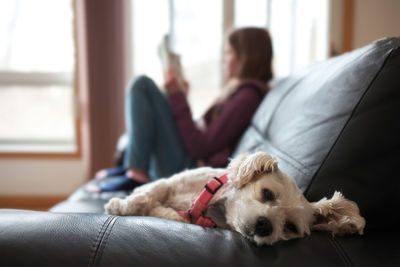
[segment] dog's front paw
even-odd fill
[[[123,200],[118,198],[113,198],[104,206],[106,214],[115,215],[122,215],[122,211],[121,206]]]
[[[345,225],[343,228],[344,233],[355,234],[363,235],[364,233],[364,229],[366,224],[365,220],[362,216],[358,215],[351,218],[347,218],[347,222],[342,224]]]
[[[125,216],[130,215],[141,215],[143,216],[147,214],[149,208],[151,208],[150,201],[146,195],[142,195],[133,195],[125,199],[113,198],[105,205],[106,214],[119,215]]]

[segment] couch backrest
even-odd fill
[[[385,38],[349,53],[315,64],[279,81],[266,97],[255,115],[251,125],[242,138],[234,154],[244,151],[265,151],[277,158],[281,169],[293,176],[298,185],[310,201],[315,201],[325,196],[331,196],[335,190],[342,191],[346,196],[359,204],[362,213],[367,219],[367,226],[371,228],[384,226],[390,227],[385,220],[388,209],[397,210],[395,206],[400,200],[396,191],[400,184],[396,170],[400,160],[400,38]],[[397,215],[393,223],[397,223]]]

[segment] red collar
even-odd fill
[[[194,220],[196,225],[199,225],[205,227],[216,227],[215,223],[209,218],[203,216],[208,204],[216,192],[226,183],[228,179],[227,174],[225,174],[218,178],[216,177],[209,180],[205,187],[199,196],[194,202],[193,206],[188,212],[189,216]]]

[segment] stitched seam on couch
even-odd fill
[[[113,218],[108,225],[108,227],[107,227],[104,235],[99,245],[99,249],[94,262],[94,266],[100,266],[100,261],[101,263],[103,253],[108,243],[108,240],[112,231],[113,227],[118,219],[120,217],[113,216]]]
[[[396,47],[398,48],[392,48],[386,57],[376,74],[368,85],[366,89],[361,95],[358,101],[354,107],[349,117],[345,123],[343,127],[339,133],[336,139],[325,156],[316,172],[314,174],[311,180],[310,181],[308,186],[304,192],[304,196],[308,194],[315,181],[315,180],[319,173],[322,168],[325,164],[332,152],[341,138],[347,127],[350,122],[353,119],[354,115],[363,101],[365,97],[366,94],[370,91],[372,86],[375,81],[380,75],[382,71],[385,67],[387,62],[391,56],[393,52],[400,48]]]
[[[116,218],[115,216],[109,216],[105,222],[102,225],[97,235],[92,247],[91,252],[89,259],[88,266],[94,266],[94,265],[98,252],[106,231],[112,220]]]
[[[350,258],[347,254],[343,248],[332,235],[331,237],[330,235],[329,240],[331,244],[334,248],[338,255],[343,261],[346,266],[353,267],[354,265],[350,259]]]

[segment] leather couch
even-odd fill
[[[150,217],[121,217],[104,215],[103,205],[112,195],[125,196],[127,192],[88,194],[81,187],[66,201],[55,206],[48,213],[23,210],[0,210],[0,266],[400,266],[399,224],[400,180],[397,172],[400,160],[400,38],[386,38],[349,53],[312,65],[278,81],[262,103],[251,124],[238,145],[235,154],[245,151],[265,150],[277,158],[281,169],[293,176],[309,201],[316,201],[326,196],[330,197],[335,190],[343,192],[346,197],[357,202],[367,223],[364,235],[336,236],[323,232],[314,232],[305,238],[276,243],[271,246],[258,247],[233,231],[213,229]]]

